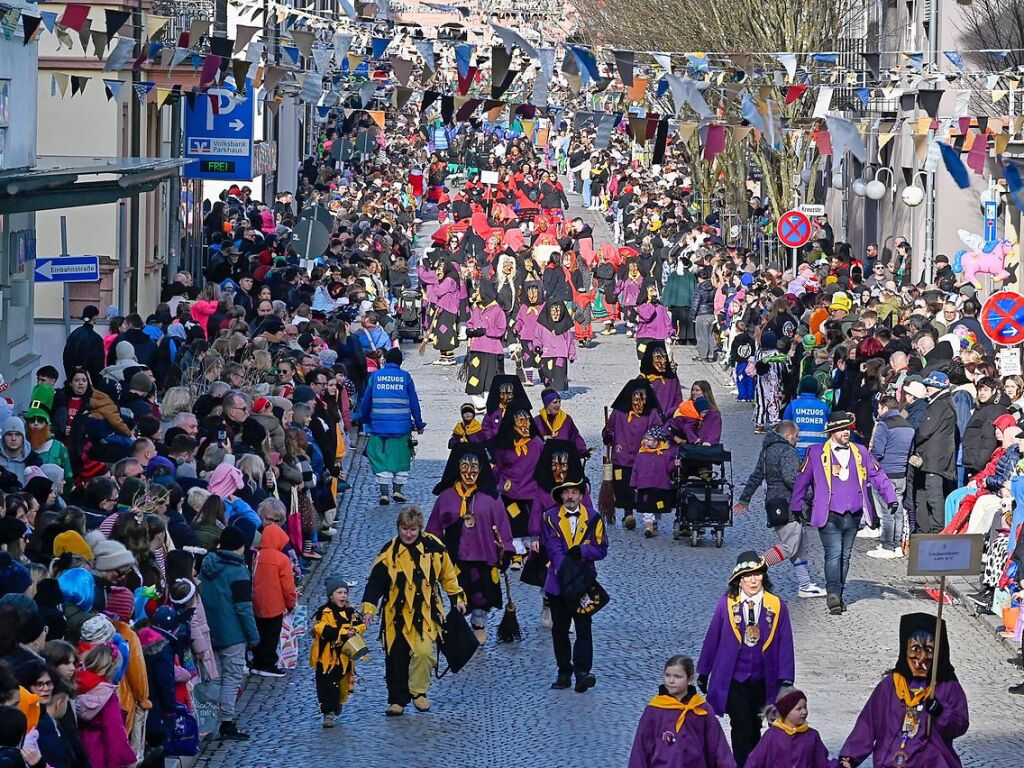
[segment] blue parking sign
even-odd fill
[[[239,97],[233,83],[227,81],[222,85],[216,85],[197,95],[190,105],[187,99],[185,109],[184,157],[190,161],[183,170],[186,178],[233,181],[247,181],[252,179],[255,114],[255,97],[251,81],[246,82],[246,96]]]

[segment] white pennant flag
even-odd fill
[[[712,113],[705,100],[698,90],[696,84],[693,80],[668,73],[666,76],[672,92],[675,109],[675,116],[678,117],[684,104],[688,105],[695,112],[699,115],[702,120],[711,117]]]
[[[313,103],[317,101],[322,91],[322,75],[318,72],[313,71],[305,73],[299,95],[300,99],[306,102]]]
[[[663,52],[651,52],[651,55],[660,67],[667,72],[671,73],[671,54]]]
[[[333,55],[335,64],[340,68],[348,55],[354,36],[351,34],[339,31],[334,33],[333,42],[334,51]]]
[[[330,58],[332,51],[326,46],[322,44],[317,44],[312,48],[311,53],[315,68],[319,73],[325,73],[327,64]]]
[[[515,30],[492,23],[490,25],[507,50],[511,53],[513,45],[517,46],[529,57],[536,60],[538,57],[538,52],[536,48],[528,42]]]
[[[436,71],[436,60],[434,51],[433,42],[429,40],[419,40],[415,42],[417,50],[424,61],[425,66],[432,71]]]
[[[830,107],[834,88],[829,86],[823,86],[819,88],[817,98],[812,116],[815,118],[825,118]]]
[[[254,40],[249,43],[246,53],[245,61],[249,62],[253,67],[258,67],[261,61],[264,51],[265,43],[259,40]]]
[[[792,82],[795,76],[797,61],[797,55],[794,53],[778,53],[773,56],[784,66],[787,73],[789,81]]]
[[[834,116],[827,116],[826,121],[831,137],[834,158],[842,158],[843,154],[847,149],[862,163],[867,162],[867,151],[860,133],[856,125],[850,121]]]
[[[136,41],[130,37],[119,37],[115,48],[108,56],[104,66],[103,71],[108,72],[121,70],[128,62],[131,58]]]

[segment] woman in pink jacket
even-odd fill
[[[216,283],[210,282],[205,286],[201,296],[189,306],[192,318],[200,327],[205,338],[209,338],[208,325],[211,316],[217,311],[219,304],[220,287]]]
[[[74,701],[82,743],[92,768],[127,768],[137,763],[137,758],[128,740],[115,687],[111,680],[120,663],[110,645],[100,644],[90,649],[83,658],[83,668],[75,674],[77,695]]]

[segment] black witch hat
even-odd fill
[[[513,402],[525,402],[531,408],[530,400],[521,382],[517,376],[512,374],[496,374],[492,379],[486,404],[486,413],[491,413],[498,409],[500,391],[502,387],[511,385],[513,389]]]
[[[583,461],[573,441],[558,439],[549,439],[544,442],[544,446],[534,476],[539,487],[546,492],[550,493],[557,484],[553,465],[556,460],[564,461],[567,465],[567,477],[571,478],[580,477],[585,477]]]
[[[909,640],[916,634],[921,633],[934,638],[936,623],[936,617],[926,613],[914,613],[902,615],[900,623],[900,640],[898,660],[894,670],[905,677],[909,682],[913,677],[907,658],[907,648]],[[933,660],[932,664],[937,664],[937,682],[943,682],[958,679],[950,660],[950,650],[945,621],[943,620],[940,627],[941,639],[938,658]]]
[[[522,284],[520,300],[522,304],[529,306],[537,306],[543,303],[543,288],[541,282],[536,280],[527,280]],[[537,291],[537,302],[531,304],[528,299],[528,290],[534,287]]]
[[[573,327],[573,321],[564,302],[554,301],[546,303],[544,310],[540,315],[538,323],[552,332],[559,335],[568,331]],[[552,316],[552,310],[556,307],[561,307],[562,313],[557,321]]]
[[[647,342],[643,356],[640,363],[640,372],[645,375],[652,375],[661,376],[667,379],[676,379],[677,375],[672,365],[664,342],[659,340]],[[666,367],[664,372],[660,372],[655,369],[653,359],[656,352],[662,353],[666,359]]]
[[[485,279],[481,279],[477,286],[480,296],[480,306],[485,307],[496,301],[498,297],[498,291],[493,281]]]
[[[647,415],[658,407],[656,396],[648,380],[642,376],[638,376],[625,384],[613,402],[611,408],[626,414],[632,410],[632,395],[638,390],[644,392],[646,396],[646,401],[644,406],[643,415]]]
[[[459,443],[451,451],[440,480],[431,492],[436,496],[445,490],[453,487],[460,478],[460,462],[464,456],[470,455],[476,457],[479,463],[479,477],[476,485],[480,491],[489,495],[497,496],[496,481],[486,452],[481,445],[470,443]]]
[[[494,445],[500,448],[511,448],[517,436],[514,425],[514,421],[516,414],[525,412],[529,418],[530,432],[530,438],[538,436],[538,431],[531,412],[529,402],[517,399],[513,401],[507,409],[495,436]]]

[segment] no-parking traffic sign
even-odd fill
[[[785,246],[791,248],[800,248],[810,240],[812,227],[809,218],[799,210],[789,210],[780,217],[777,224],[777,234],[781,243]]]
[[[1013,345],[1024,342],[1024,296],[1016,292],[1008,291],[999,291],[990,296],[983,305],[980,319],[983,330],[994,343],[1002,345]]]

